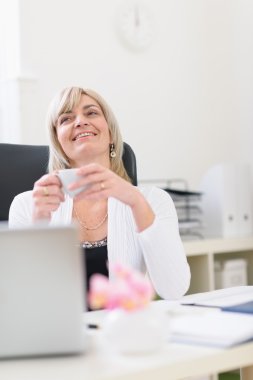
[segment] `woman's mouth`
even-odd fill
[[[75,141],[81,138],[84,138],[90,136],[95,136],[97,135],[93,132],[82,132],[84,133],[80,133],[72,139],[74,140],[72,141]]]

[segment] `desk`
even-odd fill
[[[115,353],[103,342],[101,331],[91,329],[88,334],[90,345],[89,351],[85,354],[77,356],[70,356],[53,358],[12,360],[0,361],[0,379],[7,380],[119,380],[170,380],[181,379],[192,376],[198,376],[210,373],[221,372],[238,368],[245,367],[243,374],[243,380],[253,380],[253,342],[245,344],[229,349],[217,349],[198,346],[170,343],[154,354],[129,356]],[[95,320],[90,318],[93,314],[89,314],[89,321],[98,322],[97,314]]]

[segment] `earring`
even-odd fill
[[[114,143],[110,144],[110,156],[111,158],[115,158],[116,157],[116,153],[114,148],[114,144],[112,144]]]

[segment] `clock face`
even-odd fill
[[[136,50],[143,50],[148,47],[151,43],[153,38],[153,31],[152,24],[151,15],[148,8],[144,4],[137,1],[133,2],[126,2],[124,6],[122,6],[118,13],[117,18],[118,27],[119,31],[119,35],[123,43],[127,46]]]

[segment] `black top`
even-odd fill
[[[88,292],[89,290],[89,284],[90,278],[93,274],[97,273],[102,274],[108,277],[108,264],[107,245],[102,246],[93,248],[83,248],[84,253],[83,257],[86,270],[86,286]]]

